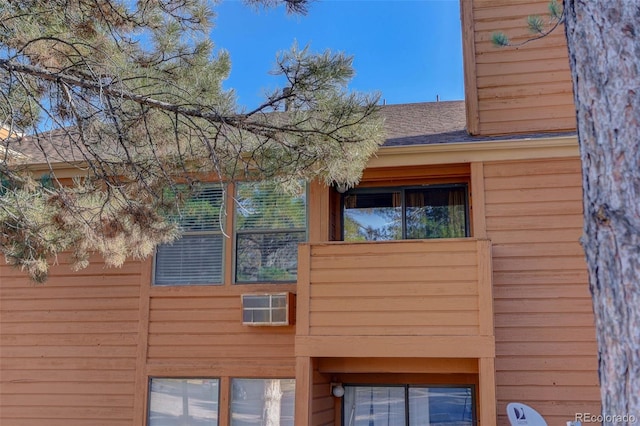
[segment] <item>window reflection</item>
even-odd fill
[[[217,379],[184,379],[152,378],[150,386],[149,411],[149,426],[180,426],[184,425],[203,426],[218,426],[218,404],[219,384]]]
[[[467,184],[456,184],[454,185],[439,185],[410,188],[387,189],[383,188],[369,188],[352,190],[345,194],[343,200],[343,237],[345,241],[384,241],[404,239],[456,238],[469,236]]]
[[[231,412],[231,426],[271,425],[286,426],[294,426],[295,384],[295,379],[232,379]]]
[[[471,387],[437,387],[415,386],[345,386],[345,393],[343,401],[343,425],[349,426],[472,426],[474,414],[472,391]]]

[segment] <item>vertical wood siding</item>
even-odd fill
[[[583,252],[578,241],[582,231],[581,180],[579,159],[484,164],[487,234],[492,241],[496,350],[496,372],[499,425],[508,425],[505,409],[507,403],[516,401],[528,404],[540,411],[549,424],[562,424],[574,418],[574,414],[585,412],[598,413],[600,408],[594,323]]]
[[[134,386],[135,377],[140,285],[140,262],[128,262],[120,269],[105,269],[96,264],[76,274],[65,264],[53,268],[49,281],[41,285],[31,284],[22,272],[4,265],[0,267],[0,424],[15,426],[43,425],[52,426],[70,426],[131,425],[133,420]]]
[[[473,29],[465,37],[473,36],[475,53],[467,47],[465,60],[474,62],[475,67],[468,67],[468,72],[475,71],[475,85],[478,93],[469,93],[478,109],[470,118],[477,117],[478,126],[470,125],[469,129],[476,129],[479,135],[575,130],[575,114],[564,27],[560,27],[548,36],[519,47],[495,47],[491,41],[492,33],[500,31],[508,35],[512,43],[518,43],[533,37],[527,27],[526,18],[531,15],[538,15],[548,21],[548,0],[473,0]]]

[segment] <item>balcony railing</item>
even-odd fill
[[[389,356],[472,357],[493,356],[493,316],[491,282],[491,257],[489,240],[466,239],[412,240],[384,242],[354,243],[339,242],[307,244],[300,246],[298,277],[296,354],[303,356]]]

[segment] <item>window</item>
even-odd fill
[[[235,215],[236,249],[235,282],[240,283],[267,282],[286,282],[295,281],[297,277],[297,244],[306,240],[306,199],[304,189],[292,196],[277,190],[272,184],[261,182],[245,182],[237,185]]]
[[[185,379],[163,378],[151,378],[150,383],[150,390],[148,416],[148,426],[166,426],[197,425],[218,426],[219,381],[215,379]]]
[[[154,285],[200,285],[223,284],[225,266],[233,266],[235,283],[295,282],[297,275],[297,244],[306,240],[306,196],[304,188],[292,195],[277,190],[274,184],[263,182],[245,182],[237,184],[233,200],[234,231],[228,230],[224,232],[226,205],[225,200],[226,192],[218,185],[205,186],[189,200],[174,219],[182,228],[183,236],[173,243],[161,245],[157,248],[155,260]],[[233,252],[228,245],[226,250],[228,262],[225,264],[225,235],[233,235]]]
[[[294,426],[295,379],[232,379],[231,386],[231,426],[249,426],[254,425],[277,424],[281,426]]]
[[[474,398],[471,386],[457,387],[439,387],[411,386],[345,386],[345,394],[343,400],[343,426],[384,426],[388,425],[401,426],[471,426],[475,424],[474,417]]]
[[[183,236],[171,244],[160,245],[156,251],[154,284],[159,285],[190,285],[222,283],[223,259],[223,238],[220,218],[224,216],[224,191],[218,186],[207,186],[185,203],[183,208],[175,219],[183,230]]]
[[[468,191],[466,183],[453,185],[439,185],[399,188],[369,188],[352,190],[345,194],[343,200],[343,240],[348,241],[383,241],[405,239],[452,238],[469,236],[468,205]]]

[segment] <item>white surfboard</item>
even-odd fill
[[[507,404],[507,413],[511,426],[547,426],[546,422],[540,414],[534,409],[524,404],[515,402]]]

